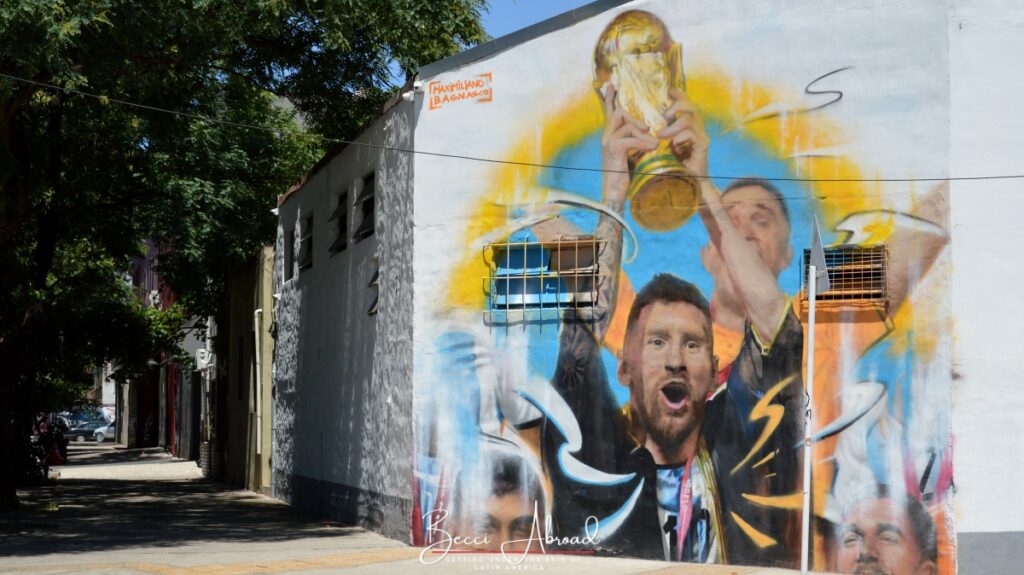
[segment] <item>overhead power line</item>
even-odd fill
[[[624,170],[610,170],[599,168],[561,165],[505,160],[442,152],[420,150],[334,138],[312,133],[305,134],[330,143],[364,147],[379,150],[488,163],[557,170],[597,173],[609,173],[639,175],[658,175],[653,173]],[[239,128],[266,132],[278,135],[279,131],[273,128],[215,118],[198,114],[167,109],[83,91],[20,77],[0,72],[0,76],[11,80],[44,88],[69,93],[130,107]],[[780,182],[871,183],[892,183],[937,182],[1024,179],[1024,174],[899,178],[810,178],[788,177],[757,177],[762,180]],[[749,176],[743,175],[712,174],[701,176],[693,175],[688,177],[702,179],[736,179]]]

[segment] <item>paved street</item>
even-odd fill
[[[177,460],[157,450],[126,450],[92,444],[72,445],[69,465],[53,468],[61,475],[53,484],[21,492],[27,510],[0,518],[0,573],[81,574],[231,575],[249,573],[366,573],[406,575],[413,573],[463,573],[517,571],[603,575],[634,573],[732,575],[777,575],[794,573],[786,570],[731,567],[672,566],[658,562],[609,558],[531,555],[523,565],[510,565],[498,555],[449,555],[435,566],[420,562],[420,550],[360,528],[344,526],[295,513],[290,507],[272,499],[204,480],[194,462]]]

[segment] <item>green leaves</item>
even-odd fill
[[[59,91],[0,76],[0,329],[0,386],[16,386],[33,410],[45,410],[82,392],[85,369],[111,360],[121,366],[120,378],[140,373],[150,358],[175,351],[186,318],[223,313],[231,274],[274,236],[276,198],[313,166],[325,150],[322,136],[353,139],[393,92],[392,70],[405,72],[486,39],[478,18],[485,0],[145,0],[5,0],[0,2],[0,73],[57,86]],[[175,305],[148,309],[124,278],[133,256],[140,256],[146,239],[160,245],[159,273],[178,296]]]
[[[225,69],[293,102],[301,111],[306,122],[322,135],[340,138],[352,137],[379,109],[391,92],[392,62],[408,77],[416,68],[488,39],[480,24],[480,11],[486,7],[484,0],[435,0],[429,3],[418,0],[322,0],[318,1],[274,3],[274,16],[256,15],[249,25],[240,31],[242,42],[224,53],[222,63]]]
[[[73,51],[85,30],[103,26],[109,28],[112,24],[108,16],[108,9],[112,2],[104,1],[76,2],[66,2],[62,0],[35,0],[31,1],[13,1],[0,4],[0,45],[5,47],[0,61],[3,70],[8,72],[19,71],[30,77],[42,76],[65,87],[72,88],[84,85],[87,79],[67,56],[68,51]],[[14,87],[8,84],[0,94]]]

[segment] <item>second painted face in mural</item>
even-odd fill
[[[872,575],[933,575],[936,571],[934,523],[931,518],[920,504],[915,501],[900,502],[886,497],[865,499],[854,506],[847,516],[840,535],[837,559],[838,572]]]
[[[631,389],[630,404],[647,436],[646,446],[653,452],[656,463],[680,463],[676,457],[685,443],[695,442],[703,416],[705,402],[711,389],[716,366],[712,354],[712,343],[708,318],[701,309],[687,302],[659,300],[643,307],[627,335],[626,349],[618,371],[619,381]]]
[[[744,238],[755,244],[758,254],[776,276],[789,265],[792,258],[791,233],[788,212],[785,201],[769,182],[752,179],[736,180],[723,194],[722,200],[734,225]],[[721,257],[709,246],[704,255],[705,266],[718,282],[725,274]]]
[[[533,524],[534,503],[521,492],[515,490],[492,495],[481,510],[464,520],[459,526],[458,531],[462,536],[470,539],[477,544],[466,546],[472,549],[481,550],[500,551],[503,544],[505,552],[517,552],[525,549]]]

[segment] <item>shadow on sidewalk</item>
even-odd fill
[[[73,479],[59,481],[25,491],[26,511],[0,516],[0,557],[28,556],[55,553],[91,552],[136,547],[173,547],[192,542],[275,542],[314,537],[336,537],[361,532],[358,528],[333,526],[320,519],[302,515],[289,506],[247,491],[238,490],[207,480],[176,481],[142,480]]]
[[[169,457],[165,451],[161,448],[126,449],[120,446],[108,444],[95,445],[85,444],[70,444],[68,452],[69,458],[65,466],[75,466],[122,463],[170,461],[179,461]]]

